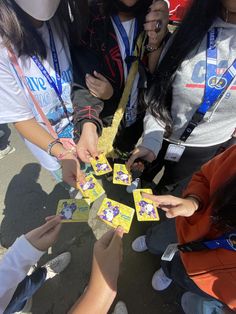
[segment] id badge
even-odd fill
[[[175,254],[178,250],[178,244],[176,243],[172,243],[174,244],[169,244],[166,249],[161,258],[161,260],[166,261],[171,261],[173,258]]]
[[[169,145],[165,155],[164,159],[170,161],[179,162],[180,159],[184,152],[185,148],[186,147],[182,145],[170,144]]]

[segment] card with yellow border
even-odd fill
[[[92,174],[90,174],[85,178],[86,182],[85,184],[78,184],[77,187],[80,191],[82,193],[83,197],[88,198],[92,203],[105,193],[104,189],[102,187],[95,178]]]
[[[128,233],[130,229],[134,214],[134,209],[125,205],[107,198],[106,197],[103,201],[101,206],[97,214],[100,219],[111,227],[116,228],[119,226],[123,227],[125,233]]]
[[[74,199],[63,199],[58,202],[57,211],[57,215],[61,215],[62,223],[79,222],[87,222],[89,217],[89,213],[90,207],[88,203],[87,203],[85,199],[78,199],[80,200]]]
[[[128,171],[125,164],[114,164],[113,178],[113,182],[114,184],[127,185],[127,186],[131,185],[131,175]]]
[[[142,195],[142,193],[153,194],[151,189],[137,189],[133,191],[133,194],[136,212],[138,221],[158,221],[160,220],[156,205],[155,204],[152,200],[145,198]]]
[[[99,176],[112,172],[112,168],[109,163],[107,159],[104,154],[100,154],[98,157],[98,159],[91,159],[90,162],[94,171],[94,173],[98,176]]]

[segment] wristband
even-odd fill
[[[63,145],[60,141],[59,139],[55,139],[55,140],[48,144],[47,149],[47,153],[51,156],[53,156],[51,152],[52,149],[54,145],[59,144]]]

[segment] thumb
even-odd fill
[[[119,226],[118,227],[115,231],[112,238],[110,243],[109,248],[114,247],[120,246],[120,244],[121,244],[124,233],[123,227]]]
[[[95,71],[94,72],[94,76],[98,79],[104,82],[105,82],[109,81],[105,78],[107,77],[105,77],[101,74]]]
[[[55,217],[51,219],[44,224],[38,228],[37,228],[39,233],[39,237],[40,237],[47,233],[51,230],[55,228],[56,226],[61,224],[61,220],[60,216],[55,216]]]
[[[142,156],[142,154],[139,149],[135,149],[132,154],[128,160],[126,164],[126,165],[129,170],[137,158],[143,157]]]

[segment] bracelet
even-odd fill
[[[154,47],[148,44],[145,46],[145,50],[149,53],[153,53],[152,52],[156,51],[162,47]]]
[[[52,149],[54,145],[59,144],[63,145],[60,141],[59,139],[55,139],[55,140],[48,144],[47,149],[47,153],[51,156],[53,156],[51,152]]]
[[[73,154],[76,158],[77,156],[76,151],[73,149],[69,150],[67,150],[64,152],[60,154],[56,157],[58,161],[59,160],[63,160],[66,155],[69,154]]]

